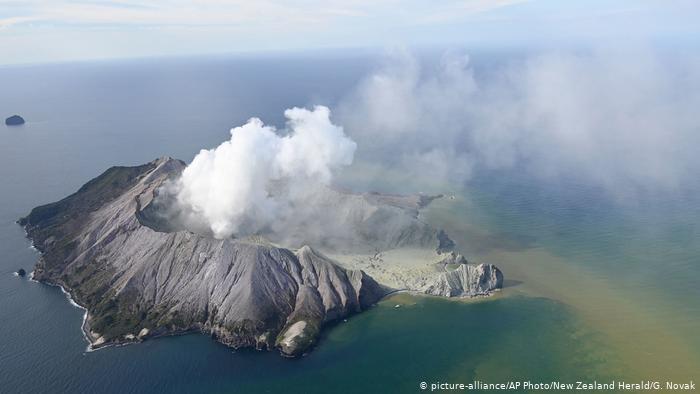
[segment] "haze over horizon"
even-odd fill
[[[531,46],[560,47],[591,44],[623,46],[637,42],[689,46],[700,37],[700,29],[696,22],[700,9],[700,4],[687,0],[658,1],[585,1],[560,2],[549,0],[452,0],[437,2],[415,0],[407,2],[387,1],[322,2],[307,0],[285,2],[274,0],[252,3],[240,1],[200,0],[192,1],[170,0],[155,2],[140,0],[54,0],[0,1],[0,65],[157,56],[283,51],[301,51],[331,48],[370,48],[430,46],[467,46],[472,48],[525,47]]]

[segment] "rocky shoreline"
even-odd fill
[[[83,334],[83,336],[88,343],[86,350],[88,352],[93,351],[98,349],[93,346],[93,340],[91,340],[86,330],[87,324],[87,318],[89,313],[87,308],[77,303],[73,297],[70,291],[66,290],[63,286],[57,283],[52,283],[48,281],[41,281],[34,278],[34,270],[29,275],[29,280],[36,283],[40,284],[59,288],[66,297],[71,305],[83,311],[83,316],[81,326],[81,331]],[[31,247],[35,249],[33,245]]]

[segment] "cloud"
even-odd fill
[[[352,163],[356,144],[345,135],[342,128],[331,123],[329,108],[318,106],[310,110],[295,107],[284,112],[288,121],[286,130],[277,130],[273,127],[264,125],[260,119],[252,118],[245,125],[231,129],[231,139],[213,149],[201,151],[186,168],[180,178],[164,190],[163,198],[175,198],[180,216],[188,228],[201,228],[204,224],[216,238],[224,238],[232,235],[241,236],[263,232],[280,222],[284,222],[294,213],[293,205],[300,205],[312,195],[316,187],[329,185],[335,171]]]
[[[498,9],[528,2],[530,0],[463,0],[441,5],[437,5],[434,10],[419,19],[419,23],[429,24],[447,22],[458,20],[467,16],[486,13]]]
[[[358,240],[354,223],[362,223],[372,211],[357,195],[339,193],[331,185],[338,172],[351,166],[357,157],[363,173],[360,182],[371,182],[372,172],[399,174],[412,191],[445,191],[450,184],[467,185],[475,174],[497,176],[511,171],[551,181],[576,180],[597,187],[615,197],[628,197],[647,192],[666,193],[683,189],[686,183],[695,182],[700,165],[696,147],[700,146],[700,120],[695,112],[700,102],[700,59],[689,55],[662,53],[641,49],[624,52],[550,53],[512,59],[485,68],[475,67],[467,55],[448,51],[437,62],[421,60],[404,51],[398,51],[377,70],[363,79],[334,110],[334,120],[328,107],[294,108],[286,110],[287,126],[280,131],[256,118],[231,130],[231,138],[215,148],[201,151],[178,179],[162,189],[156,204],[166,208],[164,218],[176,227],[211,234],[218,238],[257,234],[286,245],[314,244],[346,248]],[[423,185],[435,186],[435,190],[423,189]]]
[[[0,18],[0,29],[4,29],[9,28],[15,25],[33,22],[42,20],[40,17],[26,16],[22,17],[21,15],[16,17]]]
[[[255,2],[234,0],[198,0],[194,1],[166,0],[151,2],[133,0],[99,1],[77,1],[59,0],[50,2],[31,0],[22,3],[5,5],[8,13],[21,13],[30,19],[16,19],[17,24],[30,20],[38,20],[54,24],[150,26],[226,26],[245,25],[263,27],[283,24],[300,28],[305,28],[304,24],[325,25],[338,18],[384,18],[403,4],[397,0],[373,1],[362,0],[349,2],[337,0],[325,1],[286,1],[264,0]],[[414,2],[404,3],[403,11],[410,10],[410,16],[431,14],[436,20],[443,19],[446,15],[461,16],[476,14],[522,2],[525,0],[498,0],[494,1],[473,0],[469,1],[450,1],[439,8],[430,3]]]
[[[690,47],[700,35],[695,17],[699,7],[697,1],[679,0],[635,2],[628,0],[611,4],[599,0],[593,3],[514,0],[451,0],[436,2],[420,0],[356,0],[352,1],[336,0],[265,0],[253,1],[231,0],[104,0],[0,1],[0,28],[4,29],[0,42],[0,52],[7,55],[0,60],[2,64],[152,56],[244,52],[280,51],[333,48],[381,47],[397,45],[425,46],[440,45],[457,45],[475,48],[549,46],[565,46],[641,37]]]
[[[256,2],[203,0],[191,1],[165,0],[157,2],[131,1],[55,1],[51,2],[29,1],[22,6],[13,7],[8,11],[24,15],[18,23],[32,20],[41,21],[46,25],[60,26],[107,27],[129,26],[160,27],[206,26],[268,25],[274,23],[284,23],[285,18],[298,23],[312,23],[323,21],[322,17],[334,10],[325,8],[306,14],[303,9],[291,6],[281,2],[266,1]]]
[[[474,172],[506,169],[520,171],[553,180],[573,178],[590,183],[619,196],[645,191],[666,192],[677,190],[694,179],[700,168],[697,148],[700,144],[700,118],[696,115],[700,104],[700,63],[697,56],[640,49],[623,51],[591,51],[587,53],[550,53],[509,61],[477,72],[466,55],[448,53],[432,68],[405,52],[398,52],[381,68],[366,78],[338,108],[338,119],[359,145],[358,156],[365,160],[381,159],[385,165],[399,173],[426,175],[430,179],[445,182],[467,182]]]

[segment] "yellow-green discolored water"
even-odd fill
[[[506,273],[506,287],[500,297],[543,297],[562,303],[574,314],[581,325],[580,329],[572,332],[572,336],[596,334],[596,346],[601,346],[597,360],[599,373],[609,375],[616,379],[634,380],[685,381],[695,378],[700,370],[700,350],[697,333],[700,326],[700,315],[687,312],[697,307],[698,300],[692,298],[692,278],[697,275],[697,266],[687,267],[688,281],[674,281],[673,275],[666,275],[664,270],[675,268],[668,259],[651,260],[635,259],[641,251],[622,250],[621,257],[630,261],[624,265],[613,256],[578,253],[574,250],[557,249],[537,240],[537,225],[532,223],[532,232],[494,233],[492,224],[474,222],[472,216],[478,208],[468,195],[436,201],[425,213],[426,220],[446,228],[467,255],[476,261],[496,264]],[[635,279],[635,270],[645,270],[644,264],[655,264],[656,273],[649,278]],[[497,366],[485,365],[479,369],[485,377],[491,375]],[[687,297],[673,298],[678,293],[683,293],[683,286],[687,286],[690,293]],[[620,234],[600,234],[597,236],[614,238]],[[571,358],[582,356],[572,348]],[[590,263],[589,259],[609,259]],[[587,247],[595,250],[598,245],[592,244]],[[601,233],[607,231],[601,223]],[[621,237],[611,242],[623,242]]]

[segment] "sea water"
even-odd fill
[[[553,183],[509,173],[474,178],[466,187],[454,187],[455,198],[438,200],[425,212],[425,219],[446,228],[470,259],[498,264],[506,276],[506,288],[494,298],[460,301],[396,294],[371,309],[328,328],[311,354],[296,360],[284,359],[274,352],[234,351],[200,334],[165,338],[88,353],[80,329],[83,312],[70,304],[61,290],[12,275],[20,267],[30,272],[38,256],[15,221],[33,207],[63,198],[111,165],[135,165],[166,155],[189,160],[200,148],[213,147],[228,137],[228,129],[255,115],[280,126],[284,108],[319,103],[334,105],[373,65],[365,56],[337,53],[332,56],[231,57],[121,61],[0,68],[0,111],[22,115],[28,123],[18,128],[0,127],[0,392],[120,392],[234,392],[238,393],[421,392],[421,384],[592,382],[697,379],[700,368],[700,244],[698,237],[700,206],[694,193],[654,197],[626,203],[603,195],[585,185]]]

